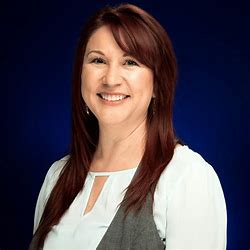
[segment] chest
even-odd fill
[[[154,233],[150,231],[146,235],[153,235],[158,243],[160,238],[164,238],[164,234],[165,224],[162,225],[158,222],[157,228],[152,214],[149,221],[141,220],[145,224],[138,225],[139,220],[135,217],[131,217],[123,226],[122,230],[118,231],[117,226],[122,224],[120,221],[123,216],[123,210],[120,209],[119,205],[122,201],[124,197],[125,191],[131,180],[134,174],[133,170],[122,175],[101,176],[103,175],[93,176],[89,175],[85,182],[84,189],[77,196],[66,213],[62,218],[59,224],[53,227],[45,242],[44,249],[58,249],[62,250],[71,249],[83,249],[87,250],[100,249],[115,249],[117,248],[103,247],[110,243],[114,244],[118,243],[110,240],[110,235],[114,236],[114,232],[124,236],[122,240],[127,243],[135,241],[132,232],[146,224],[151,225],[146,228],[152,228]],[[159,203],[161,210],[155,209],[155,211],[162,211],[162,207]],[[140,229],[137,234],[143,231]],[[144,218],[149,218],[149,216],[144,216]],[[118,239],[120,236],[114,238]],[[161,218],[159,221],[163,221]],[[100,248],[97,248],[98,244]]]

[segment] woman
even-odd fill
[[[54,163],[48,171],[39,195],[35,211],[34,234],[30,249],[145,249],[226,249],[226,206],[220,182],[213,168],[198,154],[182,143],[175,135],[172,120],[174,93],[177,73],[175,57],[171,43],[164,29],[151,15],[134,5],[123,4],[117,7],[105,7],[92,16],[81,34],[77,50],[73,76],[72,141],[69,155]]]

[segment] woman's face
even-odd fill
[[[81,89],[82,96],[86,104],[96,117],[100,124],[110,124],[108,125],[136,123],[136,124],[146,118],[147,114],[147,110],[153,94],[153,74],[152,70],[137,61],[137,60],[130,56],[125,54],[117,44],[108,26],[103,26],[95,31],[89,39],[84,57],[81,79],[82,82]]]

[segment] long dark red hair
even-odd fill
[[[91,35],[99,28],[106,25],[110,28],[117,43],[123,51],[137,59],[138,61],[152,69],[154,76],[154,89],[155,97],[151,102],[148,109],[147,124],[147,135],[144,155],[143,155],[138,172],[136,176],[127,188],[126,197],[123,201],[127,213],[132,210],[138,211],[143,204],[147,195],[153,194],[158,180],[162,172],[167,166],[173,155],[175,147],[177,143],[182,143],[175,135],[173,124],[173,106],[174,96],[177,74],[177,66],[175,57],[171,42],[164,28],[149,14],[143,10],[133,5],[127,4],[122,4],[116,7],[105,7],[91,17],[82,31],[79,38],[78,44],[73,72],[72,93],[72,134],[69,158],[60,174],[59,178],[51,193],[46,205],[39,225],[34,236],[36,240],[36,249],[42,248],[45,239],[51,229],[54,225],[58,224],[60,219],[69,207],[78,193],[82,190],[92,159],[98,143],[99,132],[97,120],[93,114],[87,115],[85,111],[85,104],[81,95],[81,75],[84,55],[87,43]]]

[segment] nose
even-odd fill
[[[120,67],[115,64],[109,64],[107,68],[104,76],[103,83],[105,85],[111,87],[118,85],[120,85],[122,82],[121,70],[118,68]]]

